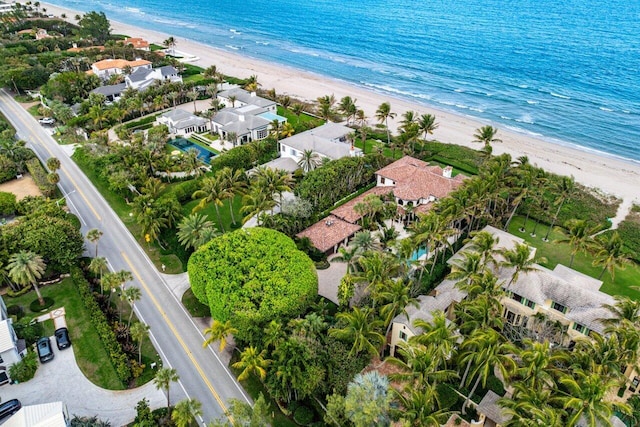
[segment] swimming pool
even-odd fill
[[[426,255],[428,251],[427,250],[425,247],[421,247],[414,251],[410,259],[411,261],[415,261],[420,259],[422,256]]]
[[[198,151],[198,159],[207,164],[209,164],[213,157],[217,156],[217,154],[205,148],[186,139],[182,138],[175,138],[177,139],[169,140],[168,144],[184,152],[190,149],[194,149]]]

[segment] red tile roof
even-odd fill
[[[106,59],[94,63],[92,66],[99,70],[104,70],[116,68],[119,69],[123,69],[127,66],[134,68],[142,66],[151,65],[151,62],[146,60],[141,59],[130,61],[123,59]]]
[[[327,252],[360,230],[361,226],[344,221],[337,217],[330,215],[297,234],[298,238],[308,237],[314,246],[319,250],[323,252]]]
[[[363,202],[365,197],[371,194],[374,194],[380,196],[392,193],[392,187],[374,187],[330,212],[335,216],[351,223],[355,223],[363,217],[355,211],[354,208],[356,204]]]
[[[461,175],[451,178],[443,176],[444,170],[439,166],[429,166],[425,161],[406,156],[378,171],[376,175],[392,180],[395,184],[392,188],[395,196],[400,199],[408,201],[417,201],[421,199],[427,199],[431,196],[438,198],[445,197],[460,186],[466,177]]]
[[[149,42],[141,38],[128,38],[124,39],[124,44],[127,45],[132,45],[136,49],[144,49],[149,48]]]

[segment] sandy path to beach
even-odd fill
[[[436,115],[439,126],[433,136],[436,140],[477,148],[481,147],[471,142],[476,129],[489,123],[423,106],[390,96],[380,94],[337,80],[311,73],[231,53],[189,40],[177,37],[176,50],[196,56],[198,59],[190,63],[204,67],[215,64],[224,74],[240,77],[256,75],[263,89],[275,88],[278,94],[286,94],[307,100],[314,100],[321,96],[332,94],[338,99],[347,95],[357,99],[357,105],[364,110],[371,123],[376,124],[375,111],[382,102],[390,102],[392,109],[399,116],[406,111],[413,110],[420,114],[431,113]],[[525,154],[532,163],[554,173],[574,176],[577,182],[640,204],[640,164],[589,152],[500,129],[498,136],[504,142],[494,144],[493,154],[510,153],[514,159]],[[159,44],[170,35],[117,22],[111,21],[113,32],[146,39]],[[74,22],[73,18],[78,12],[46,3],[47,10],[58,16],[65,12],[68,20]],[[396,123],[390,122],[390,127],[395,129]]]

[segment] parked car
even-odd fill
[[[21,409],[21,402],[17,399],[12,399],[1,404],[0,405],[0,420],[6,417],[14,414]]]
[[[45,117],[38,120],[40,124],[47,125],[52,125],[55,123],[55,119],[49,117]]]
[[[54,354],[51,345],[49,337],[43,337],[37,340],[37,350],[39,358],[42,363],[46,363],[54,358]]]
[[[55,332],[56,343],[59,350],[62,350],[70,347],[71,343],[67,327],[63,327],[58,329]]]

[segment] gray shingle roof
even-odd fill
[[[112,96],[121,94],[122,92],[126,90],[126,83],[119,83],[121,84],[111,85],[101,86],[91,91],[91,93],[95,93],[100,94],[107,96]]]
[[[295,149],[299,151],[311,150],[331,159],[338,159],[350,155],[351,144],[347,141],[346,135],[354,131],[353,129],[337,123],[329,122],[321,126],[295,135],[280,141],[281,144]],[[354,148],[358,154],[362,151],[358,148]]]
[[[164,117],[173,121],[184,120],[189,118],[194,115],[182,109],[173,109],[162,114],[162,117]]]
[[[485,415],[489,419],[493,421],[498,424],[503,424],[511,418],[508,414],[503,413],[503,409],[499,406],[497,402],[501,397],[492,391],[488,391],[480,402],[477,407],[477,411]]]
[[[151,72],[152,74],[152,70],[140,68],[139,68],[127,76],[133,82],[137,82],[144,81]]]

